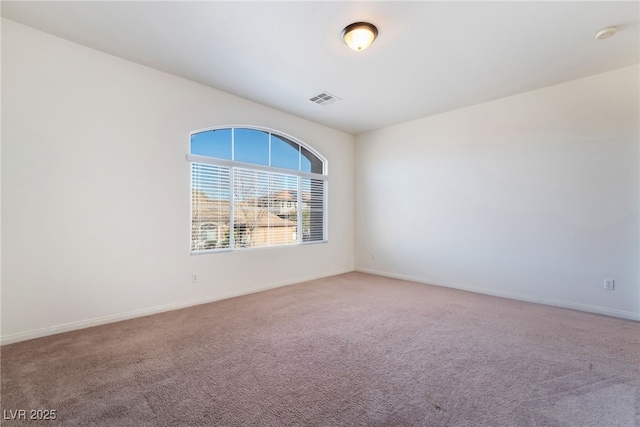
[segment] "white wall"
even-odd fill
[[[281,285],[353,270],[353,136],[310,122],[168,74],[92,50],[2,19],[2,343],[6,343],[248,292],[264,287]],[[293,136],[309,144],[329,160],[329,243],[324,244],[194,256],[189,255],[190,207],[190,166],[186,159],[190,131],[212,126],[241,124],[269,127]],[[198,272],[200,284],[191,284],[191,272]]]
[[[634,66],[398,125],[356,137],[356,269],[391,276],[636,319],[640,319],[639,234],[639,66]],[[603,290],[603,278],[614,278],[616,291]]]

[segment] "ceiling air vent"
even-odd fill
[[[319,105],[328,105],[340,100],[341,99],[327,92],[323,92],[310,98],[308,99],[311,101]]]

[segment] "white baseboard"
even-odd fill
[[[604,307],[595,306],[567,301],[555,300],[543,298],[517,293],[500,291],[492,289],[436,281],[425,278],[387,272],[364,268],[356,268],[356,271],[364,273],[404,280],[425,284],[462,290],[505,298],[571,309],[598,314],[631,320],[640,321],[640,313],[636,313],[628,311],[612,309]]]
[[[300,278],[293,281],[279,282],[226,293],[213,296],[169,304],[108,316],[94,318],[82,321],[67,323],[25,332],[7,335],[0,338],[0,345],[9,344],[61,333],[97,326],[150,315],[184,308],[208,303],[276,288],[300,283],[346,273],[354,271],[352,269],[344,269],[325,274]]]

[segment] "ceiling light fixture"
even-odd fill
[[[352,49],[358,51],[364,50],[370,46],[378,35],[378,29],[372,24],[364,22],[356,22],[345,27],[342,32],[342,37],[347,45]]]
[[[608,27],[601,30],[596,33],[595,38],[595,39],[600,40],[608,38],[612,36],[617,32],[618,28],[614,26],[610,27]]]

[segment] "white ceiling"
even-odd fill
[[[153,1],[123,2],[60,2],[2,1],[2,16],[12,20],[108,53],[226,91],[349,133],[355,134],[638,63],[640,47],[639,18],[640,3],[636,1],[568,2],[408,2],[392,1],[370,2],[238,2],[157,2]],[[350,23],[363,20],[374,23],[379,29],[379,37],[367,51],[355,52],[346,47],[340,37],[341,30]],[[320,106],[308,100],[324,90],[342,99],[330,105]],[[598,29],[613,25],[619,26],[619,32],[609,39],[598,41],[593,38]]]

